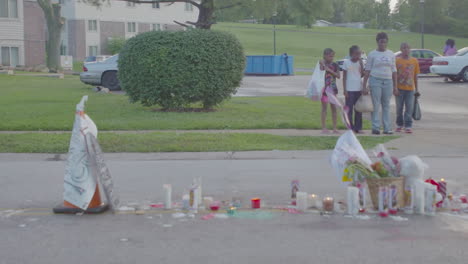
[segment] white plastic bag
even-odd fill
[[[330,163],[336,174],[339,180],[342,181],[344,173],[347,163],[350,159],[359,159],[362,163],[370,168],[371,161],[364,149],[356,137],[352,130],[349,130],[340,137],[337,142],[334,150],[330,158]]]
[[[318,61],[316,65],[310,81],[309,82],[308,87],[306,91],[306,97],[312,100],[316,101],[320,101],[323,91],[325,84],[325,71],[321,70],[320,68],[320,64]]]
[[[371,96],[368,94],[366,95],[361,95],[355,105],[355,110],[362,113],[373,112],[374,110],[374,108]]]

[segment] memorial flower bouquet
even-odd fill
[[[352,157],[346,162],[346,166],[343,173],[343,182],[351,182],[355,183],[362,182],[369,178],[380,178],[379,174],[370,166],[358,158],[356,157]]]

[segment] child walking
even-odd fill
[[[354,110],[354,106],[360,97],[362,93],[362,79],[364,72],[364,68],[363,63],[361,59],[361,50],[358,46],[354,45],[349,49],[350,60],[344,60],[343,69],[343,82],[345,101],[346,105],[348,109],[348,117],[352,128],[355,133],[359,134],[363,134],[362,127],[362,113]],[[354,121],[353,118],[353,111],[354,113]]]
[[[324,50],[323,56],[323,60],[320,61],[320,68],[325,71],[325,86],[321,97],[322,109],[321,114],[322,134],[328,134],[329,132],[326,126],[327,111],[329,100],[326,91],[330,90],[336,95],[338,94],[338,90],[336,80],[340,78],[340,73],[338,64],[333,61],[335,53],[330,47]],[[337,129],[337,109],[335,105],[330,103],[330,106],[332,113],[333,133],[338,134],[340,133]]]
[[[396,118],[397,127],[396,132],[402,132],[403,130],[410,135],[412,132],[412,116],[414,104],[414,97],[419,96],[418,83],[418,75],[420,72],[419,63],[417,59],[410,56],[410,47],[408,43],[402,43],[400,47],[401,52],[401,56],[397,57],[396,61],[397,73],[397,81],[398,93],[396,96],[397,120]]]

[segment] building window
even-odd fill
[[[65,5],[65,0],[59,0],[59,4],[63,5],[64,3]]]
[[[185,6],[185,11],[191,11],[189,12],[193,11],[193,5],[191,3],[187,3],[186,1]]]
[[[18,5],[17,0],[0,0],[0,17],[9,18],[18,18]]]
[[[67,55],[67,47],[62,43],[60,47],[60,55],[65,56]]]
[[[0,55],[1,57],[1,64],[5,66],[9,66],[16,67],[19,63],[19,48],[17,47],[1,47]]]
[[[152,24],[152,30],[155,31],[160,31],[161,29],[161,24]]]
[[[127,7],[135,7],[136,4],[133,2],[127,2]]]
[[[89,20],[88,23],[88,31],[97,31],[97,20]]]
[[[152,8],[157,9],[161,8],[160,7],[160,3],[157,3],[153,2],[152,4]]]
[[[136,32],[136,23],[134,22],[128,22],[127,25],[127,32],[132,33]]]
[[[88,56],[97,56],[98,54],[97,55],[98,51],[98,46],[89,46],[88,49]]]

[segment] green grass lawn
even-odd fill
[[[201,113],[175,113],[155,112],[153,108],[144,107],[138,104],[131,104],[125,95],[119,94],[98,94],[92,91],[90,86],[82,84],[76,76],[67,76],[62,80],[53,78],[22,76],[14,76],[0,75],[0,130],[8,131],[19,130],[25,131],[54,130],[68,131],[72,129],[75,107],[83,95],[89,95],[89,100],[86,106],[86,111],[95,122],[100,130],[142,130],[195,129],[257,129],[280,128],[320,129],[320,107],[318,103],[301,97],[250,97],[234,98],[218,107],[215,112]],[[366,129],[370,125],[366,122]]]
[[[328,48],[333,48],[336,52],[336,60],[340,59],[347,55],[350,45],[359,45],[362,49],[368,53],[376,47],[375,40],[375,36],[378,30],[372,29],[361,29],[339,28],[330,27],[309,29],[292,25],[278,25],[276,34],[277,42],[277,54],[286,52],[291,55],[295,55],[295,67],[303,67],[310,68],[314,67],[318,59],[322,57],[323,49]],[[214,29],[232,32],[239,38],[245,49],[247,55],[273,55],[273,25],[236,23],[219,23],[214,26]],[[394,51],[399,50],[400,42],[408,42],[414,48],[420,48],[420,34],[416,33],[388,32],[390,41],[389,48]],[[430,35],[425,35],[425,47],[439,53],[441,53],[448,36]],[[468,46],[468,39],[449,37],[455,40],[458,48],[460,48]]]
[[[217,134],[201,133],[183,133],[179,134],[174,132],[135,134],[122,134],[107,132],[98,135],[101,146],[104,152],[197,152],[220,151],[291,150],[320,150],[333,149],[336,143],[337,137],[290,137],[261,134],[221,133]],[[28,133],[24,134],[0,134],[0,152],[5,153],[64,153],[68,152],[70,133],[57,134]],[[397,137],[360,137],[360,141],[364,148],[370,148],[380,143],[384,143]]]

